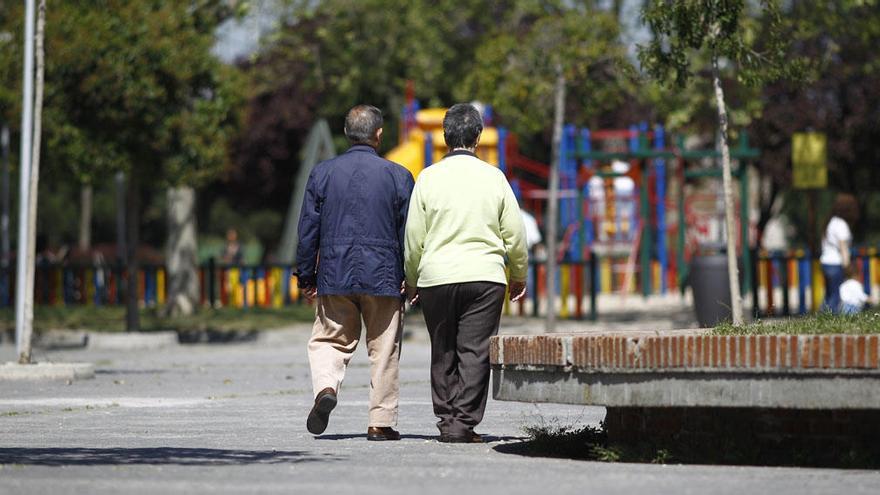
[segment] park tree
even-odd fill
[[[801,191],[791,191],[791,135],[809,129],[826,134],[827,140],[829,189],[851,193],[858,199],[861,212],[860,223],[853,229],[857,237],[871,243],[878,241],[878,232],[870,227],[880,222],[880,193],[874,185],[880,184],[880,128],[877,124],[880,105],[880,60],[875,53],[880,40],[880,4],[875,0],[843,0],[832,2],[805,0],[789,4],[783,14],[791,22],[785,32],[791,43],[792,54],[813,60],[809,81],[801,86],[778,81],[763,88],[763,114],[751,127],[757,144],[762,150],[761,168],[769,183],[768,189],[781,200],[784,213],[795,229],[795,240],[805,243],[821,239],[822,221],[812,226],[808,215],[811,196]],[[825,202],[820,200],[819,211]]]
[[[803,70],[803,62],[797,59],[788,59],[781,25],[783,21],[779,5],[775,0],[764,0],[754,5],[744,0],[651,0],[644,9],[643,18],[654,36],[649,44],[639,47],[639,59],[648,74],[658,80],[665,82],[671,81],[680,87],[685,87],[694,75],[692,68],[695,59],[702,56],[708,59],[718,121],[726,220],[728,271],[732,304],[733,325],[743,325],[743,314],[736,257],[735,226],[735,211],[728,139],[728,114],[721,74],[722,66],[735,67],[739,81],[747,84],[758,85],[785,78],[796,79]],[[748,12],[751,7],[759,8],[761,17],[767,22],[766,38],[762,39],[760,49],[744,27]]]
[[[519,4],[477,50],[474,70],[470,72],[459,92],[461,99],[469,95],[492,105],[510,128],[520,133],[537,133],[552,127],[551,161],[546,225],[548,254],[547,287],[555,287],[557,256],[559,167],[562,158],[560,151],[563,123],[568,118],[581,123],[622,103],[629,82],[625,49],[619,41],[619,24],[614,14],[600,10],[591,2],[548,2],[540,4]],[[549,291],[549,308],[545,330],[552,332],[555,326],[555,292]]]
[[[216,177],[228,162],[226,145],[237,126],[237,109],[240,102],[240,80],[235,69],[225,66],[211,54],[216,25],[236,13],[230,3],[221,0],[179,1],[106,1],[102,2],[71,1],[49,6],[46,33],[45,160],[48,168],[63,168],[86,183],[119,171],[126,173],[126,262],[128,273],[126,326],[130,331],[139,328],[136,250],[140,239],[140,217],[145,197],[169,187],[169,302],[171,310],[191,310],[197,294],[194,198],[192,188]],[[19,6],[12,5],[11,13],[3,18],[4,26],[14,33],[22,23]],[[14,95],[21,84],[14,79],[3,81]],[[3,112],[12,115],[18,110],[12,105],[4,105]],[[4,92],[0,101],[10,101]]]
[[[222,183],[212,187],[211,194],[235,194],[241,207],[253,209],[268,208],[283,211],[291,200],[291,190],[300,165],[300,150],[310,129],[319,119],[327,119],[338,149],[346,145],[341,133],[343,118],[350,107],[361,102],[376,105],[385,112],[384,151],[394,146],[408,81],[412,81],[416,97],[425,105],[445,106],[452,102],[457,88],[474,65],[474,51],[516,1],[495,2],[486,0],[442,1],[365,0],[357,2],[326,0],[321,2],[299,1],[279,1],[281,15],[278,26],[264,37],[260,48],[255,54],[238,62],[248,81],[248,101],[241,133],[233,141],[233,163]]]
[[[580,124],[596,124],[609,114],[620,112],[634,91],[634,70],[626,55],[626,48],[620,41],[620,25],[613,13],[593,7],[591,2],[546,2],[538,4],[520,4],[501,19],[493,32],[476,50],[474,66],[456,92],[459,99],[476,99],[491,104],[506,126],[517,133],[528,135],[541,134],[553,127],[556,69],[560,67],[566,80],[567,97],[564,110],[567,121]]]

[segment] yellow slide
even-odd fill
[[[416,116],[416,126],[409,130],[406,140],[386,154],[385,158],[401,165],[408,169],[416,179],[425,166],[425,141],[427,134],[431,137],[433,152],[429,163],[435,163],[443,158],[447,151],[442,130],[442,121],[447,109],[443,108],[433,108],[417,111]],[[477,155],[482,159],[491,164],[498,166],[498,133],[495,127],[486,127],[483,131],[477,151]]]

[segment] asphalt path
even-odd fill
[[[880,471],[606,463],[523,456],[504,452],[523,438],[523,426],[545,423],[567,424],[597,424],[605,414],[603,408],[489,401],[485,421],[476,430],[489,438],[485,445],[439,444],[430,402],[427,342],[417,337],[404,344],[401,363],[401,404],[399,429],[404,437],[398,442],[368,442],[365,438],[369,384],[368,362],[362,345],[350,366],[326,434],[316,438],[305,431],[305,419],[312,402],[304,331],[284,338],[245,344],[184,346],[146,352],[114,352],[81,350],[37,351],[38,360],[89,361],[97,365],[96,379],[71,382],[0,382],[0,494],[131,493],[342,493],[363,494],[554,493],[784,494],[875,494],[880,492]],[[0,361],[12,360],[14,352],[10,346],[0,346]]]

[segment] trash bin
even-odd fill
[[[732,319],[731,300],[728,271],[727,256],[723,249],[719,246],[706,245],[701,247],[701,252],[692,259],[689,276],[689,280],[692,291],[695,311],[698,322],[701,328],[713,327],[718,324]]]

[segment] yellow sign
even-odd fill
[[[793,187],[797,189],[823,188],[827,187],[827,140],[825,134],[812,132],[793,134],[792,142]]]

